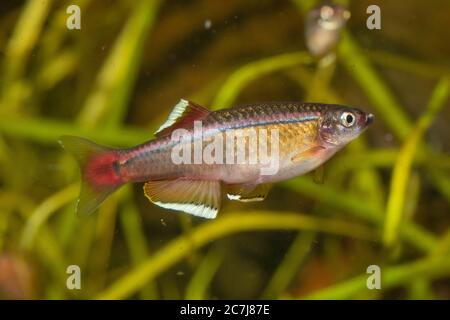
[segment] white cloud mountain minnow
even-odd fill
[[[253,104],[215,111],[210,111],[192,102],[181,100],[175,107],[167,120],[156,133],[156,138],[136,147],[125,149],[110,149],[81,138],[66,136],[61,137],[60,143],[78,160],[82,173],[82,185],[77,209],[80,214],[89,214],[103,202],[105,198],[122,185],[131,182],[145,182],[144,192],[151,202],[165,208],[181,211],[206,218],[215,218],[220,207],[223,189],[230,200],[249,201],[263,200],[267,194],[270,183],[288,179],[308,172],[321,165],[345,145],[362,133],[373,120],[373,115],[354,108],[316,103],[277,102]]]

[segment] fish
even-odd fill
[[[351,16],[350,11],[341,5],[327,3],[318,6],[309,11],[305,20],[305,39],[308,50],[314,57],[322,57],[331,52],[339,41],[341,31]]]
[[[265,199],[273,183],[278,182],[302,175],[320,166],[351,141],[358,137],[373,121],[374,115],[355,108],[339,105],[317,103],[285,102],[256,103],[212,111],[192,101],[181,99],[155,134],[155,139],[130,148],[119,149],[102,146],[83,138],[63,135],[58,142],[78,161],[81,171],[81,188],[77,206],[78,215],[87,215],[95,211],[106,198],[121,186],[128,183],[143,183],[144,194],[154,204],[164,208],[187,213],[195,216],[212,219],[216,217],[220,209],[224,192],[229,199],[243,202],[260,201]]]

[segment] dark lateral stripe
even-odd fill
[[[271,125],[287,124],[296,123],[301,123],[310,121],[314,121],[319,119],[319,116],[315,115],[310,115],[312,116],[308,116],[301,118],[303,119],[298,119],[298,118],[277,120],[263,121],[256,123],[249,123],[248,120],[242,121],[244,123],[233,126],[234,125],[220,127],[216,126],[212,127],[215,129],[219,129],[219,131],[232,130],[243,129],[251,127],[255,127]]]

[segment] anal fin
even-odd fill
[[[163,180],[146,182],[144,186],[144,192],[147,198],[153,203],[164,208],[180,211],[200,217],[211,219],[215,218],[220,208],[221,196],[221,186],[219,181],[178,179],[174,180]]]
[[[227,185],[227,197],[231,200],[235,200],[243,202],[248,202],[261,201],[265,199],[272,185],[268,184],[251,185],[243,184],[237,184],[235,185]]]

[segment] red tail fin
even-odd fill
[[[119,169],[120,169],[118,153],[114,150],[96,144],[86,139],[70,136],[62,136],[59,141],[64,148],[75,157],[79,164],[82,178],[80,194],[77,207],[78,214],[85,215],[92,213],[106,198],[124,183],[126,182],[120,175]]]

